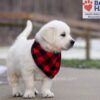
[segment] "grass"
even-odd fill
[[[62,60],[62,66],[68,67],[79,68],[98,68],[99,70],[100,66],[100,60]]]
[[[66,67],[79,68],[95,68],[100,69],[100,60],[62,60],[62,66]],[[1,58],[0,63],[1,65],[5,65],[5,60],[2,60]]]

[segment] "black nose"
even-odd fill
[[[74,40],[70,40],[71,45],[74,45],[75,41]]]

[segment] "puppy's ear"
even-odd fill
[[[56,30],[54,29],[56,28],[50,27],[48,28],[43,30],[41,36],[42,34],[42,38],[49,43],[52,43],[50,44],[54,43]]]

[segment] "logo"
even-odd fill
[[[82,5],[83,10],[82,8],[83,14],[82,12],[83,16],[82,14],[84,20],[85,19],[100,19],[100,0],[83,0]]]
[[[88,0],[85,0],[85,2],[83,4],[84,9],[88,11],[90,11],[92,8],[92,1]]]

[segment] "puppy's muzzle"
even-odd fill
[[[71,48],[71,46],[72,48],[75,42],[74,40],[70,40],[69,42],[70,43],[66,45],[66,49],[64,50],[67,50]]]

